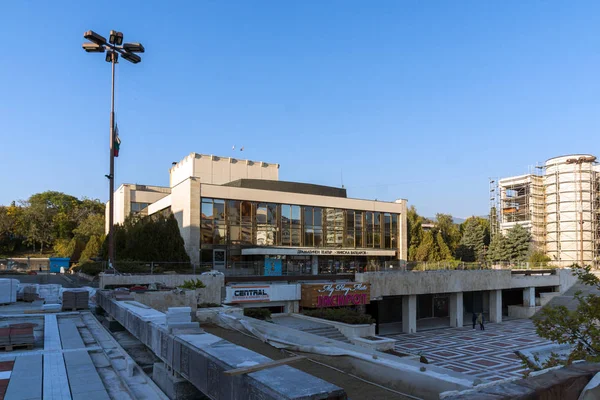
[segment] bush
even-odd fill
[[[204,283],[199,279],[193,280],[195,279],[190,279],[192,280],[184,280],[184,281],[183,285],[180,285],[179,288],[186,289],[199,289],[204,288],[206,287]]]
[[[81,272],[92,276],[96,276],[101,272],[103,271],[103,267],[102,263],[96,262],[85,262],[77,265],[72,268],[74,272]]]
[[[370,315],[362,314],[353,309],[347,308],[320,308],[322,309],[304,310],[302,314],[312,317],[350,324],[371,324],[375,322]]]
[[[529,262],[532,263],[541,264],[545,264],[551,261],[551,258],[540,251],[533,251],[529,258]]]
[[[244,311],[244,316],[245,316],[261,320],[267,320],[271,319],[271,313],[269,309],[263,308],[245,308]]]
[[[222,307],[222,305],[221,304],[205,302],[203,303],[198,304],[198,308],[207,308]]]

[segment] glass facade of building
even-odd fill
[[[331,248],[381,249],[397,249],[399,214],[355,210],[245,201],[207,198],[201,198],[201,249],[209,249],[219,245],[236,246],[277,246]]]

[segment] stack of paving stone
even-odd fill
[[[170,330],[177,329],[192,329],[200,327],[197,322],[193,323],[191,320],[191,307],[172,307],[167,310],[166,316],[166,323]]]
[[[33,346],[34,342],[34,334],[33,332],[34,324],[30,323],[22,323],[20,324],[14,324],[10,325],[10,345],[29,345]]]
[[[16,303],[17,299],[17,290],[19,285],[19,281],[15,279],[0,279],[0,304]]]
[[[9,345],[10,345],[10,327],[3,327],[1,328],[0,329],[0,348],[3,348]]]
[[[62,295],[62,310],[88,309],[89,294],[87,290],[83,291],[79,290],[77,291],[64,291]]]
[[[36,286],[25,286],[23,290],[23,301],[28,302],[32,302],[38,299],[37,288]]]

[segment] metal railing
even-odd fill
[[[515,261],[491,262],[469,262],[453,261],[425,262],[407,262],[387,263],[383,266],[378,265],[365,267],[364,272],[372,272],[417,271],[452,270],[538,270],[555,269],[560,267],[552,264],[551,262],[547,263],[513,262]]]

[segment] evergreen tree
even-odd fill
[[[516,225],[508,231],[506,237],[505,256],[505,260],[514,261],[526,261],[529,251],[531,235],[529,231],[524,228],[520,225]]]
[[[452,215],[448,214],[436,213],[436,228],[441,234],[444,242],[449,249],[452,255],[454,253],[460,241],[461,235],[459,227],[456,223],[455,225]]]
[[[81,254],[78,261],[82,262],[91,260],[91,259],[99,256],[101,252],[102,244],[104,238],[97,236],[92,236],[89,240]]]
[[[158,215],[141,218],[136,216],[128,217],[122,225],[116,225],[114,230],[115,240],[115,250],[117,260],[148,261],[189,262],[189,257],[185,249],[184,242],[179,230],[178,224],[174,216],[171,214],[167,216]],[[107,256],[107,240],[105,240],[102,251],[106,259]]]
[[[457,248],[456,257],[467,263],[482,259],[485,248],[485,236],[486,236],[484,227],[479,220],[480,218],[472,217],[467,219],[463,225],[463,235],[460,241],[459,247]]]
[[[408,252],[408,260],[413,261],[417,260],[416,256],[417,250],[421,243],[423,239],[423,231],[422,229],[423,217],[419,216],[415,207],[411,206],[407,211],[407,228],[408,236],[407,234]]]
[[[436,253],[433,254],[437,259],[431,260],[433,261],[452,260],[452,253],[449,247],[446,243],[440,230],[436,235]]]
[[[435,242],[434,237],[432,231],[427,231],[423,233],[423,238],[421,242],[415,252],[415,261],[433,261],[431,257],[434,257],[435,249]]]
[[[489,247],[487,255],[487,259],[492,262],[507,260],[503,257],[505,257],[506,251],[505,246],[506,248],[506,241],[504,236],[500,233],[497,233],[491,241]]]

